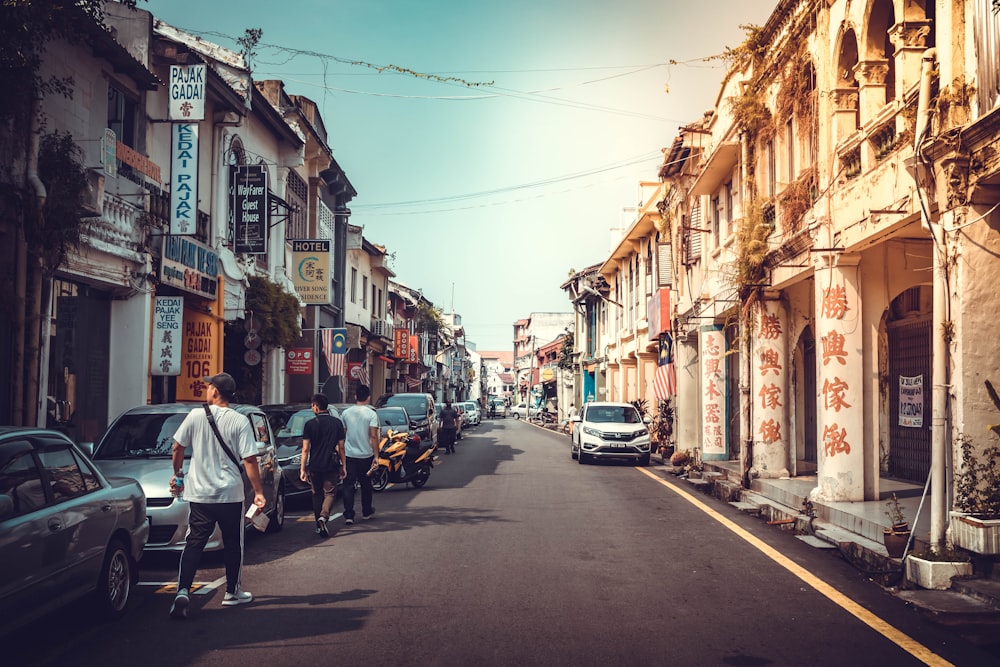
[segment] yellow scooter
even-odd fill
[[[375,460],[375,464],[370,474],[374,491],[382,491],[391,483],[397,484],[408,483],[418,489],[427,483],[434,464],[434,452],[437,446],[432,442],[424,443],[419,436],[400,431],[394,431],[390,429],[380,443],[379,455]]]

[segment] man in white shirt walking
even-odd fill
[[[178,591],[170,611],[171,618],[186,618],[190,590],[205,546],[217,524],[222,534],[227,586],[222,606],[232,606],[252,602],[252,593],[240,589],[244,530],[244,486],[237,460],[241,460],[255,494],[254,504],[262,510],[267,503],[262,488],[254,435],[248,417],[228,407],[236,392],[235,380],[227,372],[203,379],[208,386],[206,394],[207,402],[191,411],[174,434],[172,457],[174,475],[169,486],[176,496],[182,486],[184,499],[189,503],[189,526],[179,568]],[[187,450],[191,453],[187,477],[182,471]],[[217,437],[210,421],[214,421],[223,442]]]
[[[362,519],[368,520],[374,515],[372,482],[369,474],[378,453],[380,430],[377,413],[368,403],[370,398],[370,388],[360,384],[356,392],[356,404],[344,410],[340,416],[346,428],[345,446],[346,462],[346,475],[343,480],[342,489],[345,522],[348,526],[353,524],[355,515],[355,484],[360,481],[361,491]]]

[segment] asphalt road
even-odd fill
[[[114,623],[94,620],[84,604],[75,604],[6,639],[0,661],[3,665],[290,665],[351,663],[357,665],[621,665],[839,666],[944,664],[973,665],[997,664],[998,660],[931,624],[834,555],[813,549],[792,536],[689,489],[685,484],[654,469],[613,463],[582,466],[569,458],[569,438],[508,418],[469,429],[454,455],[443,456],[425,488],[393,487],[376,496],[376,517],[349,527],[334,519],[331,539],[318,539],[305,501],[293,504],[281,534],[247,536],[244,586],[256,596],[252,605],[222,608],[223,572],[219,555],[207,554],[197,580],[206,585],[194,596],[188,620],[168,619],[177,556],[153,554],[142,561],[141,584],[126,618]]]

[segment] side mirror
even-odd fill
[[[653,421],[652,420],[649,416],[645,416],[644,418],[643,416],[643,423],[645,424],[649,424]]]
[[[92,457],[94,452],[94,442],[83,442],[79,444],[80,449],[86,453],[88,457]]]

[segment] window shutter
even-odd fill
[[[684,230],[688,240],[688,254],[687,259],[688,263],[693,263],[701,258],[702,250],[702,232],[698,230],[703,229],[703,220],[700,202],[696,202],[691,209],[691,215],[688,227]]]
[[[657,270],[657,283],[658,287],[671,287],[673,274],[672,265],[672,244],[668,243],[657,243],[657,257],[658,261]]]

